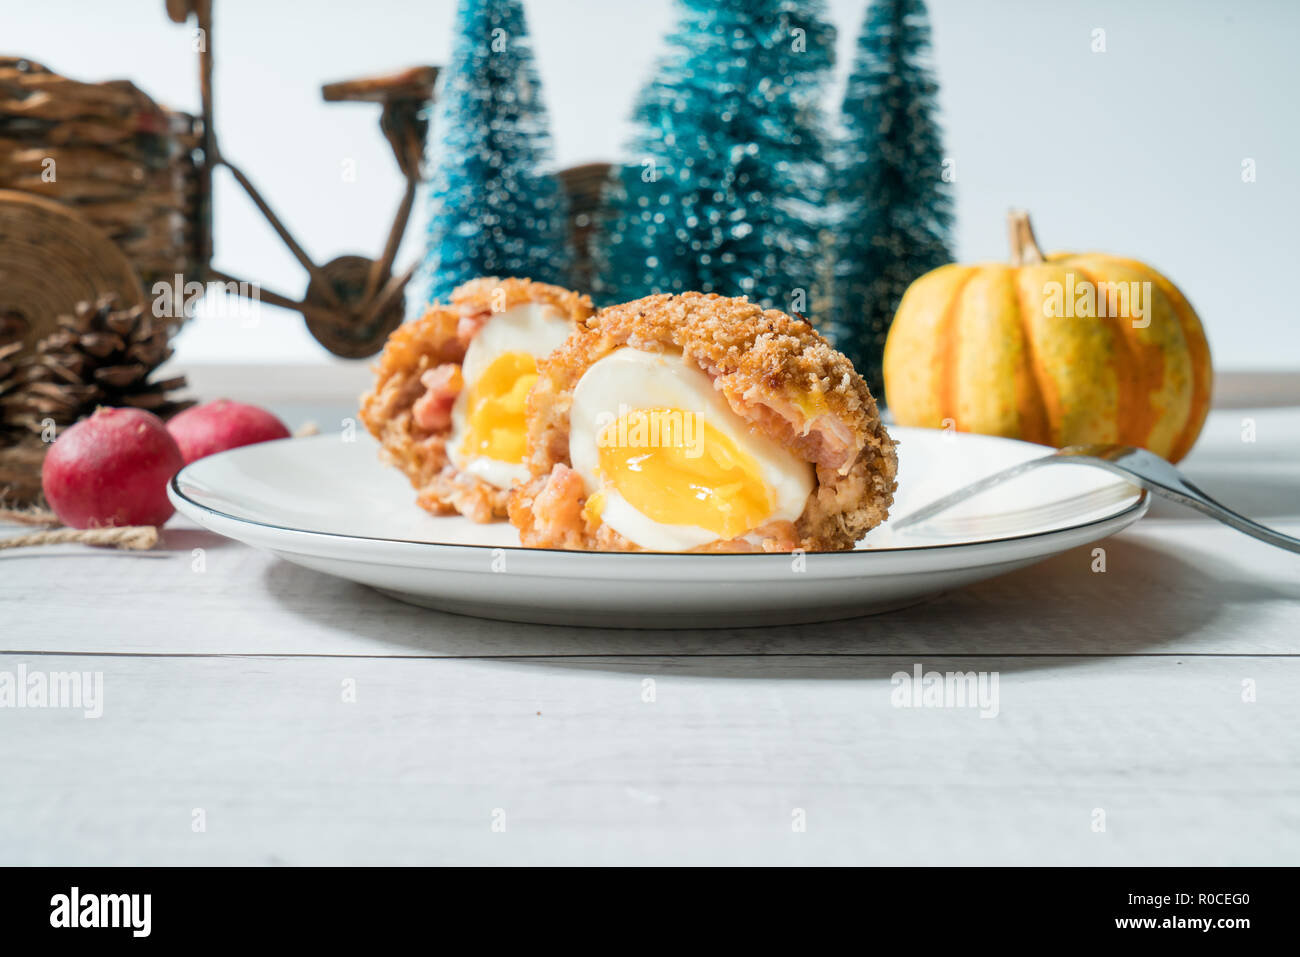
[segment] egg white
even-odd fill
[[[658,551],[682,551],[718,540],[716,533],[698,526],[659,523],[636,509],[613,488],[604,488],[598,475],[598,436],[603,429],[622,415],[637,409],[668,408],[695,414],[721,432],[758,464],[761,476],[770,489],[775,508],[765,521],[794,520],[802,513],[814,484],[813,467],[755,430],[732,411],[725,398],[714,388],[710,377],[675,352],[654,353],[625,346],[600,359],[585,372],[574,389],[570,418],[570,456],[572,465],[584,481],[589,496],[604,489],[603,522],[640,547]]]
[[[527,352],[539,359],[544,358],[561,345],[573,330],[573,325],[557,307],[542,303],[525,303],[495,314],[484,323],[469,344],[462,366],[464,385],[451,410],[452,427],[447,446],[449,458],[460,471],[474,475],[498,488],[508,488],[529,476],[527,466],[522,463],[510,463],[482,456],[463,457],[461,451],[464,441],[469,395],[474,385],[497,357],[508,352]]]

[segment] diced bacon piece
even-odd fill
[[[839,417],[826,413],[812,415],[781,393],[754,385],[739,395],[729,388],[729,377],[721,376],[716,381],[733,410],[779,441],[790,444],[805,458],[817,465],[837,470],[845,469],[855,460],[861,445],[852,429]]]
[[[815,437],[817,445],[809,447],[809,456],[816,464],[839,470],[847,469],[858,455],[859,443],[854,433],[842,419],[829,414],[822,414],[813,419],[807,426],[809,437]]]
[[[511,500],[511,516],[520,528],[522,541],[528,547],[582,548],[586,533],[586,521],[583,515],[583,506],[586,493],[585,483],[577,472],[563,464],[556,464],[530,502]]]
[[[415,422],[420,428],[428,432],[440,432],[450,427],[452,406],[463,387],[463,379],[460,364],[446,363],[425,371],[419,379],[426,391],[412,406],[412,415]]]
[[[457,337],[461,344],[467,348],[469,343],[492,315],[491,310],[483,310],[470,313],[462,314],[457,324]]]

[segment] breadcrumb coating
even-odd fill
[[[582,322],[594,312],[589,296],[557,286],[521,278],[481,277],[464,283],[452,291],[452,307],[464,315],[479,312],[499,313],[518,305],[530,303],[543,303],[553,305],[575,322]]]
[[[709,375],[734,412],[761,433],[815,466],[816,484],[796,523],[773,523],[747,538],[711,543],[698,551],[846,550],[887,517],[896,487],[897,458],[894,443],[881,423],[876,402],[851,363],[805,321],[740,299],[699,293],[655,295],[604,309],[592,316],[543,364],[527,402],[529,481],[513,489],[508,512],[526,546],[595,550],[640,550],[632,543],[582,512],[586,491],[569,458],[569,412],[574,388],[588,367],[623,345],[651,352],[675,349]]]
[[[464,284],[453,291],[451,305],[432,304],[420,319],[403,324],[391,334],[376,365],[376,385],[361,398],[360,418],[381,445],[381,459],[403,471],[417,492],[417,504],[436,515],[460,513],[480,523],[506,517],[508,492],[460,470],[451,463],[446,446],[451,430],[450,409],[464,384],[458,374],[470,341],[492,315],[526,303],[552,304],[574,323],[582,323],[593,311],[589,297],[563,288],[520,278],[483,277]]]

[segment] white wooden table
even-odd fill
[[[423,611],[271,558],[174,519],[159,555],[141,556],[67,548],[0,552],[0,672],[102,672],[103,715],[95,720],[74,709],[0,708],[0,864],[752,863],[1225,864],[1300,863],[1300,557],[1268,548],[1192,513],[1158,503],[1139,525],[1105,543],[1107,571],[1098,574],[1089,548],[892,615],[819,626],[700,632],[607,631],[505,624]],[[1262,397],[1249,380],[1230,380],[1186,471],[1209,491],[1266,523],[1300,534],[1300,377],[1273,376]],[[891,674],[924,670],[997,672],[1000,710],[991,720],[970,709],[894,708]],[[323,426],[348,410],[319,406]],[[282,405],[292,425],[303,407]]]

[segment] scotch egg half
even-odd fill
[[[481,523],[505,518],[510,485],[529,474],[525,464],[525,397],[538,374],[538,362],[569,336],[593,311],[588,297],[562,288],[519,278],[484,277],[456,287],[448,304],[434,303],[418,319],[401,325],[390,336],[377,365],[375,386],[362,398],[361,419],[381,444],[381,458],[402,470],[417,491],[416,504],[436,515],[459,513]]]
[[[524,546],[589,550],[706,551],[846,550],[887,516],[895,485],[897,457],[868,388],[849,361],[803,320],[738,299],[699,293],[653,296],[603,309],[585,321],[543,364],[526,403],[528,480],[513,487],[507,508]]]

